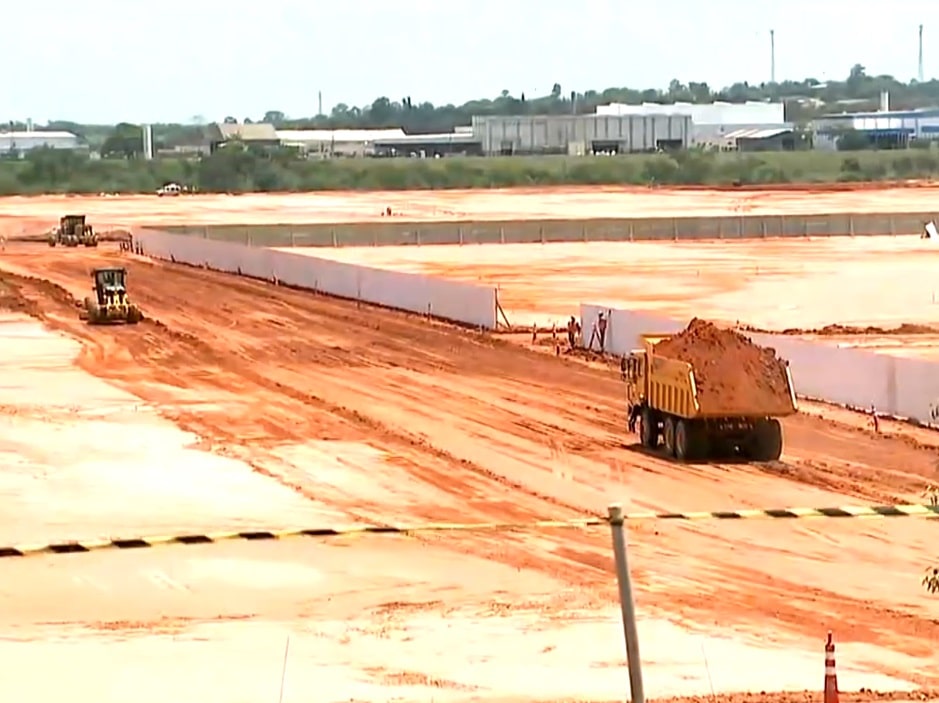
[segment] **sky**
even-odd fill
[[[267,110],[279,110],[292,117],[316,115],[319,90],[327,114],[335,104],[364,105],[381,96],[444,103],[496,96],[503,90],[531,95],[547,94],[555,82],[566,92],[619,86],[664,88],[674,78],[723,86],[742,80],[760,83],[770,78],[769,29],[776,30],[776,79],[844,78],[854,63],[907,80],[917,75],[917,24],[924,23],[925,77],[939,76],[939,18],[928,24],[934,0],[879,0],[867,6],[863,0],[664,0],[658,3],[629,0],[398,0],[86,0],[47,0],[0,7],[0,120],[65,119],[86,123],[215,121],[227,117],[260,119]]]

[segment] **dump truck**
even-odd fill
[[[67,215],[60,218],[59,226],[50,233],[48,241],[50,247],[54,247],[58,244],[68,247],[76,247],[80,245],[88,247],[98,247],[97,235],[91,225],[87,224],[85,215]]]
[[[772,371],[778,374],[771,393],[758,393],[760,388],[766,391],[765,379],[752,379],[754,383],[737,384],[745,387],[730,387],[710,378],[708,384],[712,390],[707,404],[703,402],[697,376],[705,374],[697,371],[694,364],[656,352],[656,346],[674,335],[647,334],[640,337],[644,348],[632,352],[625,360],[624,371],[630,417],[638,418],[640,443],[648,450],[658,450],[663,444],[665,454],[681,461],[699,461],[737,458],[761,462],[779,460],[783,447],[783,434],[779,418],[797,413],[797,402],[787,362],[777,360]],[[753,373],[752,366],[741,365],[744,374]],[[754,346],[758,354],[768,351]],[[712,392],[716,388],[722,393]]]
[[[126,283],[127,272],[125,268],[112,267],[110,268],[96,268],[92,273],[94,297],[86,297],[81,305],[80,318],[90,324],[136,324],[143,320],[143,315],[139,308],[131,302],[127,294]]]

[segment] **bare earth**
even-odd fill
[[[155,263],[108,249],[67,251],[15,244],[0,255],[0,306],[13,310],[0,320],[0,544],[193,530],[427,520],[522,520],[602,514],[616,500],[628,510],[672,510],[917,501],[936,476],[937,435],[889,423],[874,437],[861,416],[815,404],[785,423],[787,450],[779,464],[683,467],[636,452],[625,428],[622,388],[614,370],[406,316],[205,271]],[[138,701],[256,700],[277,695],[285,646],[289,640],[285,701],[420,700],[471,701],[620,700],[628,688],[606,530],[294,540],[4,561],[0,593],[0,656],[14,674],[0,680],[2,700]],[[894,521],[638,524],[630,529],[630,554],[636,586],[648,696],[820,689],[824,632],[835,630],[842,690],[939,687],[939,600],[922,592],[918,575],[935,555],[935,528],[928,521]],[[119,261],[129,267],[131,291],[150,319],[137,327],[90,330],[78,321],[72,298],[85,295],[90,267]],[[583,296],[548,282],[549,295],[574,300]],[[809,697],[775,695],[745,700],[787,703]],[[184,222],[190,199],[171,201]],[[879,699],[866,693],[844,701]],[[536,301],[533,287],[519,299]]]
[[[825,334],[820,340],[836,344],[851,344],[878,351],[922,358],[939,358],[939,245],[915,236],[718,241],[526,244],[507,245],[284,249],[338,260],[500,286],[500,301],[512,323],[521,325],[562,323],[582,301],[641,310],[687,319],[697,316],[774,331],[796,328],[811,330],[834,324],[892,330],[903,323],[921,326],[910,334]]]
[[[56,196],[0,198],[0,224],[5,217],[10,225],[29,227],[39,223],[51,224],[68,211],[86,213],[98,226],[137,226],[149,224],[269,224],[358,222],[383,221],[385,208],[392,208],[393,218],[417,221],[627,218],[751,214],[793,214],[932,211],[939,196],[939,185],[905,188],[874,189],[843,184],[838,187],[792,188],[763,191],[744,189],[709,190],[705,189],[666,190],[635,187],[570,187],[494,190],[331,192],[293,194],[197,195],[178,198],[159,198],[155,196]]]

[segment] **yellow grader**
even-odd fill
[[[51,248],[59,244],[66,247],[77,247],[81,245],[87,247],[98,247],[98,238],[91,225],[87,224],[85,215],[67,215],[60,218],[60,225],[49,234],[48,243]]]
[[[89,296],[85,298],[80,311],[80,319],[96,325],[119,324],[136,324],[143,320],[143,315],[139,308],[129,300],[126,289],[126,268],[95,268],[91,274],[94,281],[94,297]]]

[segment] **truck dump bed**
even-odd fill
[[[681,335],[643,335],[648,364],[647,403],[657,410],[686,419],[783,417],[797,413],[797,403],[788,364],[776,357],[773,350],[759,347],[735,332],[719,329],[720,344],[709,338],[710,330],[702,331],[693,324]]]

